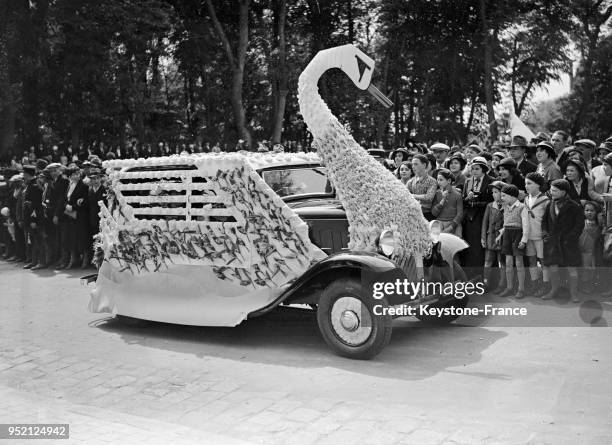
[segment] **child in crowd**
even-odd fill
[[[579,242],[583,268],[581,288],[585,293],[591,293],[594,287],[596,259],[598,251],[602,249],[602,229],[598,220],[598,214],[602,211],[598,203],[591,201],[587,201],[584,206],[584,211],[585,219],[584,228],[580,237]]]
[[[502,188],[502,197],[504,217],[504,222],[502,233],[498,238],[502,243],[502,254],[506,256],[506,289],[498,296],[503,297],[507,297],[513,294],[514,272],[513,262],[516,266],[518,279],[518,289],[513,298],[520,299],[525,297],[525,277],[524,260],[525,250],[529,234],[529,218],[526,206],[518,200],[519,194],[519,190],[515,185],[507,184]]]
[[[432,207],[431,212],[434,218],[442,223],[442,231],[446,233],[452,233],[460,237],[462,236],[462,228],[461,224],[463,217],[463,201],[461,192],[451,185],[453,177],[450,170],[443,168],[438,170],[437,179],[439,189],[436,194],[435,203]]]
[[[526,175],[525,184],[527,195],[525,199],[525,204],[527,208],[529,217],[529,234],[526,249],[526,254],[528,259],[529,269],[532,284],[531,290],[535,297],[539,297],[547,293],[550,289],[550,277],[548,267],[542,267],[542,277],[540,277],[538,265],[538,261],[543,265],[544,251],[541,225],[549,199],[541,190],[546,187],[546,179],[541,175],[535,172],[531,172]]]
[[[505,260],[501,253],[501,246],[497,239],[503,226],[503,204],[501,198],[501,190],[505,184],[500,181],[494,181],[490,187],[492,191],[494,201],[489,203],[486,208],[481,231],[481,244],[485,250],[484,279],[484,284],[488,289],[490,288],[491,268],[496,264],[500,269],[498,285],[493,293],[500,293],[506,288]]]

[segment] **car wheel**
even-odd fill
[[[339,355],[354,359],[369,359],[379,354],[390,341],[392,329],[392,317],[388,315],[374,315],[374,305],[381,305],[386,306],[386,300],[375,300],[358,280],[352,279],[340,279],[329,284],[323,292],[319,300],[317,310],[317,319],[320,331],[326,343]]]
[[[416,318],[425,323],[431,325],[446,325],[456,320],[460,316],[456,315],[443,315],[439,317],[435,315],[421,314],[417,312]],[[461,299],[453,298],[449,301],[444,303],[437,303],[428,305],[431,308],[449,308],[453,307],[462,309],[466,307],[469,301],[469,297],[465,296]],[[466,282],[468,281],[466,273],[458,263],[454,260],[453,274],[455,282]]]

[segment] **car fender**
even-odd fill
[[[387,277],[391,275],[395,277],[405,277],[403,270],[392,260],[377,253],[369,252],[338,252],[314,264],[302,275],[287,285],[279,297],[267,306],[249,314],[249,318],[265,314],[284,302],[291,302],[296,294],[314,284],[324,284],[327,277],[334,276],[331,281],[350,274],[359,275],[365,280],[371,280],[377,277]]]
[[[454,263],[454,257],[456,253],[465,249],[470,245],[461,238],[453,234],[447,233],[441,233],[437,236],[440,243],[440,250],[443,258],[451,267]]]

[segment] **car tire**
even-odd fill
[[[380,353],[390,341],[392,330],[392,317],[388,315],[374,315],[374,305],[380,305],[387,306],[385,299],[375,300],[367,290],[365,286],[355,279],[346,278],[334,281],[325,288],[318,302],[317,311],[317,319],[320,331],[325,341],[332,350],[341,356],[354,359],[370,359]]]
[[[416,318],[429,325],[436,326],[440,326],[449,324],[456,320],[460,316],[456,315],[444,315],[439,317],[434,315],[420,314],[417,312]],[[453,298],[449,301],[444,303],[437,303],[428,305],[431,308],[446,308],[453,307],[462,309],[466,307],[469,301],[469,297],[465,296],[461,299]],[[453,269],[454,282],[466,282],[468,281],[466,273],[458,263],[454,260]]]

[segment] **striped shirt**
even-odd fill
[[[407,184],[407,187],[414,196],[416,200],[420,203],[423,212],[430,212],[437,189],[437,181],[429,175],[425,175],[424,177],[420,178],[416,176],[410,179]]]

